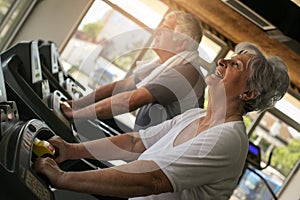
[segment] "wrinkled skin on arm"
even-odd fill
[[[56,149],[59,153],[57,158],[54,160],[51,158],[37,158],[34,164],[35,171],[44,175],[48,178],[50,183],[53,187],[63,189],[81,192],[108,196],[125,197],[146,196],[144,195],[156,194],[173,191],[171,184],[166,176],[160,168],[156,165],[154,161],[147,160],[140,160],[131,162],[127,164],[106,169],[77,172],[66,172],[61,170],[57,164],[65,160],[72,159],[101,157],[102,160],[109,160],[125,158],[129,160],[134,159],[144,151],[145,151],[145,147],[139,136],[139,133],[128,133],[112,137],[76,144],[67,143],[58,136],[53,137],[49,141]],[[98,151],[95,154],[92,150]],[[113,148],[112,143],[117,148]]]
[[[71,106],[64,105],[66,104],[61,104],[61,109],[63,113],[69,120],[73,120],[74,118],[83,119],[92,119],[96,118],[101,119],[105,119],[112,118],[113,116],[133,111],[142,106],[155,101],[155,99],[151,93],[144,87],[137,89],[134,82],[133,78],[128,78],[123,80],[109,84],[99,88],[94,92],[77,100],[73,102],[68,101]]]

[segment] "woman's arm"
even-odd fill
[[[120,159],[125,160],[133,160],[137,159],[140,154],[145,151],[145,147],[142,141],[138,132],[133,132],[131,133],[123,134],[116,136],[112,137],[108,137],[97,140],[90,141],[79,144],[79,149],[80,150],[76,151],[79,158],[88,158],[102,160],[116,160]]]
[[[139,133],[135,132],[131,133],[123,134],[116,136],[112,137],[108,137],[82,143],[69,143],[65,142],[62,138],[55,136],[48,141],[54,146],[58,153],[58,157],[54,160],[59,163],[67,160],[72,160],[84,158],[88,158],[102,160],[113,160],[117,159],[128,160],[133,160],[137,158],[145,149],[145,147],[140,137]]]
[[[37,158],[35,164],[36,171],[45,175],[49,180],[53,187],[81,192],[104,195],[105,196],[130,197],[147,195],[173,191],[173,188],[169,180],[164,173],[154,161],[148,160],[139,160],[123,165],[105,169],[80,172],[65,172],[61,170],[53,159],[49,158]],[[74,159],[84,157],[104,160],[121,159],[126,159],[131,160],[137,157],[145,150],[144,141],[141,140],[139,133],[129,133],[113,137],[96,140],[74,145],[78,148],[69,152]],[[172,121],[170,120],[160,125],[146,129],[144,134],[146,134],[152,139],[146,143],[148,146],[155,142],[170,128]],[[160,134],[156,137],[154,133],[157,133],[158,129]]]
[[[95,194],[106,196],[122,197],[129,198],[127,197],[145,196],[153,194],[157,194],[167,192],[172,192],[173,190],[172,186],[168,179],[161,169],[152,161],[139,160],[128,164],[116,167],[97,170],[78,172],[64,172],[60,170],[54,161],[50,158],[40,158],[36,160],[35,168],[38,172],[47,176],[52,186],[56,188],[86,193]]]

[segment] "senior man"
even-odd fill
[[[62,104],[61,108],[65,116],[70,120],[79,119],[91,119],[96,117],[99,119],[108,119],[120,114],[127,113],[139,109],[135,123],[135,130],[143,129],[150,126],[156,125],[179,114],[189,109],[197,107],[203,108],[204,100],[204,93],[206,85],[199,65],[199,53],[197,50],[202,37],[202,26],[198,19],[188,13],[178,11],[174,11],[166,15],[166,16],[161,26],[155,32],[155,39],[152,48],[157,55],[157,58],[147,61],[139,62],[131,77],[99,87],[93,92],[73,102],[69,101],[71,107],[67,107]]]

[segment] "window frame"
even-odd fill
[[[25,21],[33,9],[34,7],[40,0],[15,0],[12,4],[12,5],[9,9],[9,10],[4,17],[3,21],[0,25],[0,30],[4,30],[7,26],[8,27],[6,32],[4,33],[3,37],[0,42],[0,51],[5,50],[10,44],[15,37],[18,32],[18,31]],[[12,18],[16,11],[17,13],[20,8],[19,12],[20,11],[14,19],[12,19]],[[8,24],[11,23],[13,24]]]

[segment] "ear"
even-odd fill
[[[242,94],[240,94],[240,99],[244,101],[247,101],[255,99],[258,95],[258,94],[257,92],[253,90],[248,90],[250,91],[247,91]]]

